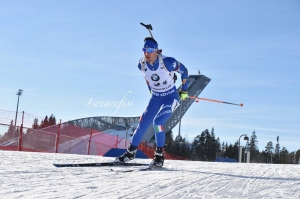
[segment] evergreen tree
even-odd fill
[[[274,149],[272,141],[268,142],[266,147],[265,148],[265,152],[268,154],[267,159],[267,163],[273,163],[273,149]]]
[[[300,163],[300,148],[298,151],[297,149],[296,156],[296,163],[297,161],[299,165]]]
[[[260,154],[260,161],[263,163],[267,163],[268,159],[268,154],[264,149]]]
[[[51,116],[48,118],[47,114],[44,119],[45,120],[42,120],[40,125],[39,128],[42,129],[40,128],[44,128],[54,125],[56,125],[56,119],[54,115],[52,113]]]
[[[41,120],[41,122],[39,126],[39,129],[45,128],[44,127],[43,123],[44,125],[44,120]]]
[[[289,160],[289,152],[288,151],[284,146],[280,152],[279,161],[281,164],[288,164]]]
[[[56,125],[56,119],[54,115],[52,113],[49,119],[49,126]],[[126,122],[126,124],[127,124],[127,123]]]
[[[221,157],[221,146],[219,137],[217,137],[217,139],[215,141],[215,147],[216,157]]]
[[[277,143],[275,147],[275,152],[274,163],[277,164],[279,163],[280,153],[279,137],[280,136],[277,136]]]
[[[207,161],[211,161],[213,160],[213,156],[215,156],[214,153],[213,149],[214,147],[214,140],[209,131],[206,128],[205,133],[205,156]]]
[[[46,115],[43,121],[42,129],[43,128],[45,128],[49,126],[49,123],[48,116]]]
[[[205,160],[205,151],[204,153],[205,147],[204,149],[205,141],[205,135],[204,130],[201,134],[201,135],[196,136],[193,143],[193,154],[194,160]]]
[[[234,149],[233,145],[231,144],[226,148],[225,157],[228,158],[235,158]]]
[[[252,135],[251,135],[249,144],[250,156],[250,162],[252,163],[256,163],[260,162],[259,152],[257,144],[258,143],[256,133],[257,132],[253,131]]]
[[[225,154],[224,156],[226,149],[226,147],[224,142],[222,142],[221,147],[221,157],[225,157]]]
[[[238,160],[238,150],[239,146],[238,145],[238,141],[236,141],[233,146],[233,150],[232,148],[233,152],[232,158]]]
[[[38,118],[35,118],[32,125],[32,129],[39,129],[38,120]]]
[[[6,141],[16,137],[18,137],[19,133],[18,132],[18,127],[17,129],[15,128],[13,120],[11,120],[9,127],[7,131],[8,132],[5,132],[1,139],[2,141]]]
[[[200,143],[200,135],[197,135],[194,139],[193,143],[192,144],[191,159],[194,160],[199,160],[200,158],[197,152],[197,149]]]
[[[13,123],[13,120],[11,120],[9,128],[7,132],[8,133],[6,133],[9,138],[13,138],[16,137],[16,129]]]

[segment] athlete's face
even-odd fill
[[[154,63],[157,58],[157,51],[151,52],[144,51],[144,56],[147,62],[151,63],[152,65]]]

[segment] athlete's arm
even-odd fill
[[[188,71],[186,67],[181,63],[179,62],[175,59],[171,57],[164,57],[163,60],[166,68],[170,71],[175,71],[181,74],[182,86],[182,90],[185,91],[188,89]]]

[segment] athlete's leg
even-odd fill
[[[124,163],[129,161],[135,158],[135,153],[136,155],[137,148],[141,141],[144,133],[145,133],[148,128],[152,123],[154,118],[161,106],[161,100],[158,100],[152,97],[146,109],[140,119],[140,122],[138,126],[133,135],[132,140],[130,145],[124,154],[116,158],[115,161],[116,164],[120,163]]]
[[[154,97],[152,97],[146,109],[143,113],[140,119],[140,122],[137,128],[134,133],[132,138],[131,145],[137,147],[140,143],[145,132],[146,132],[150,125],[152,125],[154,117],[155,117],[161,106],[161,100],[160,100]]]
[[[163,126],[167,120],[171,117],[172,114],[179,105],[178,99],[177,96],[171,97],[172,96],[169,97],[163,101],[163,104],[155,117],[153,121],[153,125],[155,134],[156,146],[159,148],[163,148],[165,144],[165,135],[164,126]]]
[[[155,130],[156,149],[153,160],[150,164],[153,166],[158,167],[162,167],[164,163],[164,154],[165,136],[164,125],[166,121],[170,118],[172,114],[179,105],[178,98],[179,97],[168,97],[164,102],[159,111],[155,117],[153,122],[154,132]]]

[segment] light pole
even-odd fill
[[[241,161],[242,157],[241,159],[242,154],[242,150],[240,144],[240,139],[243,135],[244,136],[244,140],[247,140],[248,142],[249,138],[248,139],[247,134],[244,134],[240,136],[239,139],[239,144],[238,155],[239,163],[241,163]]]
[[[16,111],[15,120],[15,129],[13,134],[15,134],[13,136],[15,137],[16,126],[17,120],[18,107],[19,103],[19,98],[22,94],[23,90],[21,89],[20,88],[16,94],[17,95],[18,95],[17,107]]]
[[[17,95],[18,95],[17,107],[16,111],[15,122],[15,127],[16,129],[17,118],[18,108],[19,102],[19,98],[22,94],[23,90],[21,89],[20,88],[16,94]]]

